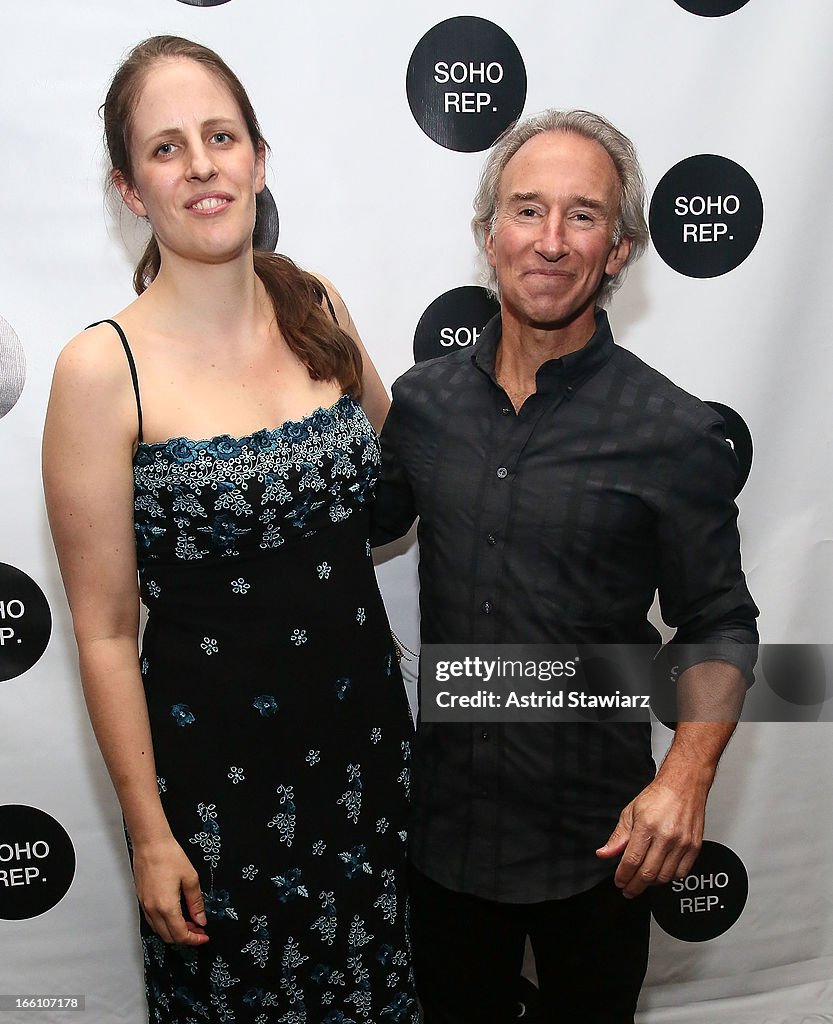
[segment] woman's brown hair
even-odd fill
[[[320,282],[283,255],[253,250],[254,269],[270,297],[278,324],[288,345],[305,365],[314,380],[337,380],[343,391],[359,398],[361,391],[362,359],[356,343],[324,310],[322,303],[329,300]],[[146,77],[156,63],[163,60],[190,59],[211,71],[227,88],[239,107],[255,152],[266,144],[250,100],[238,77],[215,52],[202,45],[177,36],[161,35],[144,40],[131,51],[116,71],[103,104],[104,135],[112,169],[121,173],[126,181],[133,182],[130,152],[132,121]],[[152,236],[136,268],[133,281],[137,294],[141,294],[156,277],[162,263],[156,238]]]

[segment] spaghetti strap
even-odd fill
[[[90,328],[106,322],[113,327],[119,336],[126,356],[130,371],[137,407],[138,428],[137,437],[138,443],[143,443],[143,423],[141,402],[137,371],[134,358],[125,334],[120,325],[112,319],[106,319],[89,325]]]

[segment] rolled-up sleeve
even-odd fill
[[[738,469],[735,453],[726,437],[722,419],[710,419],[677,460],[659,513],[660,605],[664,621],[678,631],[671,642],[675,647],[675,659],[681,671],[692,665],[711,660],[731,663],[741,670],[749,686],[754,678],[758,636],[755,620],[759,612],[750,594],[741,568],[740,539],[737,527],[738,510],[734,500]]]

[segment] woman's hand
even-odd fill
[[[137,893],[145,918],[150,926],[166,943],[201,945],[209,941],[205,928],[207,921],[198,875],[186,854],[174,837],[133,845],[133,869]],[[186,909],[183,914],[183,903]]]

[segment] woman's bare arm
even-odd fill
[[[91,721],[123,811],[134,852],[134,872],[138,895],[148,921],[165,941],[200,943],[208,941],[197,873],[172,834],[159,799],[148,716],[138,659],[139,602],[133,521],[132,455],[136,439],[136,408],[124,353],[111,327],[103,324],[76,337],[62,352],[55,370],[44,435],[43,454],[44,489],[52,532],[71,611],[78,648],[81,677]],[[184,920],[180,905],[180,892],[184,893],[191,921]]]

